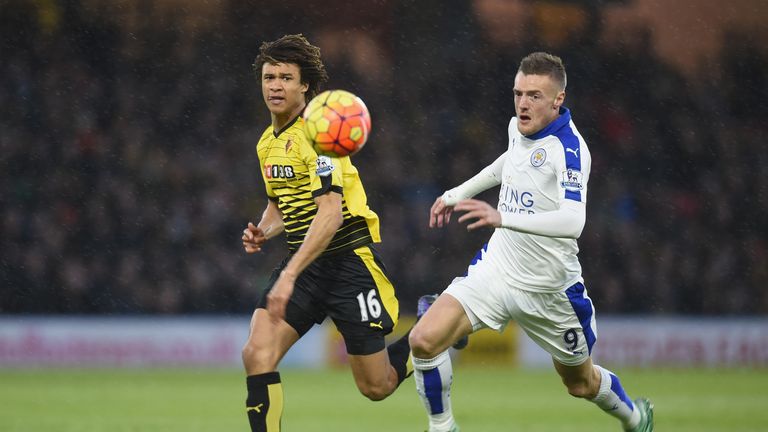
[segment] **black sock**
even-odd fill
[[[282,387],[279,372],[275,371],[257,375],[247,376],[247,383],[248,394],[246,402],[247,412],[252,432],[279,432],[283,406],[283,400]]]
[[[408,369],[408,361],[410,352],[410,348],[408,338],[410,333],[410,329],[405,335],[387,347],[390,363],[394,368],[397,373],[398,379],[398,385],[404,381],[408,377],[413,373],[412,368]]]

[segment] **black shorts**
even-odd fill
[[[347,354],[365,355],[377,352],[385,348],[384,336],[391,332],[399,317],[399,305],[394,288],[376,251],[371,246],[364,246],[353,250],[316,259],[298,277],[291,297],[287,305],[285,320],[302,336],[315,324],[322,323],[326,317],[330,317],[345,340]],[[257,308],[267,308],[267,295],[291,257],[287,256],[272,273],[268,286],[257,303]]]

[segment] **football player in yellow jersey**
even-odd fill
[[[257,144],[257,152],[268,199],[267,205],[257,226],[249,222],[242,237],[246,253],[258,253],[265,242],[284,232],[290,253],[274,271],[267,288],[257,303],[251,322],[249,336],[242,353],[248,388],[246,407],[252,431],[279,432],[282,410],[282,387],[277,367],[286,352],[314,325],[330,317],[343,337],[356,384],[361,393],[372,400],[381,400],[390,395],[411,372],[407,364],[410,350],[407,335],[386,348],[384,336],[391,332],[399,317],[399,305],[383,264],[371,244],[380,241],[378,217],[367,205],[365,193],[357,171],[348,157],[318,156],[304,135],[301,115],[306,105],[328,78],[318,48],[312,45],[301,35],[288,35],[262,45],[253,67],[261,83],[264,101],[271,114],[271,123]]]

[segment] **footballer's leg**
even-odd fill
[[[536,343],[552,355],[554,366],[571,395],[591,401],[607,413],[619,419],[625,430],[649,432],[653,429],[651,404],[634,404],[627,396],[617,376],[593,363],[591,357],[592,349],[597,340],[595,310],[583,283],[578,282],[562,292],[554,293],[516,292],[513,311],[515,321]]]
[[[299,334],[289,325],[284,321],[273,322],[267,309],[257,308],[251,320],[250,333],[242,352],[242,358],[247,376],[246,380],[248,392],[246,402],[246,408],[252,432],[279,432],[283,406],[283,394],[281,381],[277,366],[279,362],[288,350],[299,338]]]
[[[407,334],[385,348],[385,332],[391,330],[394,324],[385,311],[379,316],[380,320],[372,325],[361,325],[361,323],[337,319],[334,311],[330,315],[344,339],[350,364],[357,387],[363,395],[374,401],[382,400],[394,392],[397,388],[411,373],[408,369],[407,365],[410,353]],[[379,330],[379,323],[388,322],[380,325],[388,330]]]
[[[448,348],[458,340],[472,332],[472,325],[461,303],[449,294],[439,296],[413,328],[410,335],[410,342],[413,358],[414,375],[418,393],[428,413],[430,432],[454,431],[459,430],[452,415],[450,395],[452,380],[452,366]]]
[[[330,311],[330,315],[344,339],[350,364],[357,387],[363,395],[374,401],[382,400],[394,392],[397,388],[411,373],[408,367],[410,348],[408,344],[408,333],[385,348],[385,334],[391,331],[395,324],[384,307],[380,309],[376,322],[366,321],[340,319],[338,313],[349,308],[338,307]],[[355,308],[359,314],[359,306],[355,300]]]
[[[426,312],[437,299],[440,296],[437,294],[432,294],[430,295],[425,295],[421,296],[418,300],[417,307],[417,320],[419,320]],[[463,336],[456,341],[452,346],[455,350],[461,350],[465,348],[468,344],[468,336]]]
[[[589,359],[579,366],[570,366],[564,365],[555,360],[555,367],[571,395],[587,399],[594,403],[605,412],[620,420],[625,431],[649,432],[653,431],[653,405],[645,399],[637,399],[634,404],[626,393],[618,377],[608,370],[593,364],[593,360]]]
[[[290,347],[316,324],[325,320],[325,314],[317,299],[317,295],[322,292],[315,282],[316,264],[312,264],[297,278],[292,295],[286,306],[284,320],[274,321],[266,308],[268,295],[278,277],[290,257],[284,260],[272,273],[268,287],[261,294],[251,321],[250,333],[242,353],[247,379],[248,396],[246,402],[248,416],[252,431],[267,432],[279,432],[283,405],[283,395],[281,381],[277,366]]]
[[[384,399],[393,393],[399,385],[407,376],[398,372],[395,367],[391,364],[388,351],[383,349],[378,352],[366,355],[349,355],[349,361],[357,387],[362,394],[373,401],[379,401]]]
[[[394,287],[386,274],[385,268],[377,252],[371,246],[363,246],[343,255],[334,256],[334,266],[337,270],[330,278],[330,289],[334,291],[334,296],[327,296],[324,300],[327,312],[344,338],[346,347],[356,384],[361,393],[372,400],[381,400],[391,394],[403,380],[410,376],[409,363],[410,351],[407,334],[385,348],[385,336],[393,331],[399,316],[399,303],[396,297]]]

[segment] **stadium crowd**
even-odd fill
[[[345,88],[362,96],[372,112],[374,132],[366,148],[353,158],[365,182],[370,205],[381,217],[384,242],[379,247],[399,290],[403,311],[413,313],[418,296],[440,289],[463,270],[488,233],[467,233],[458,223],[442,231],[427,228],[428,211],[435,197],[484,166],[506,146],[506,125],[514,111],[511,84],[520,58],[532,50],[547,49],[563,57],[572,80],[566,101],[593,155],[586,226],[580,242],[586,284],[601,313],[686,314],[767,314],[768,306],[768,158],[764,138],[768,133],[768,58],[754,39],[740,32],[727,33],[718,62],[701,66],[696,77],[685,76],[659,59],[648,40],[650,28],[628,27],[610,40],[600,37],[599,10],[586,10],[587,25],[564,36],[538,32],[533,15],[518,26],[500,25],[479,1],[467,3],[463,12],[422,15],[405,0],[376,3],[359,17],[365,25],[345,30],[329,24],[323,12],[298,16],[273,4],[269,13],[233,1],[216,15],[202,18],[183,8],[169,11],[150,1],[99,10],[79,2],[6,2],[0,21],[0,107],[0,313],[169,313],[249,313],[270,272],[286,249],[277,241],[261,256],[245,256],[239,236],[247,221],[257,222],[265,199],[254,145],[269,120],[250,66],[261,41],[300,31],[322,49],[331,77],[330,88]]]

